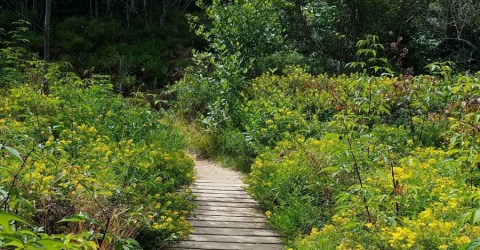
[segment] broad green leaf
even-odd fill
[[[472,211],[470,220],[470,224],[473,225],[479,221],[480,217],[480,209],[479,209]]]
[[[17,247],[17,249],[23,249],[25,247],[24,243],[23,243],[20,241],[11,241],[7,243],[3,246],[8,246]]]
[[[20,152],[19,154],[18,150],[15,149],[7,146],[3,146],[3,148],[4,148],[8,151],[13,155],[17,157],[19,159],[23,161],[23,157],[22,159]]]
[[[5,233],[0,233],[0,239],[5,242],[7,242],[5,245],[11,246],[15,246],[21,248],[25,247],[24,246],[24,243],[22,237],[18,235],[16,235],[12,232],[13,233],[3,234]]]
[[[467,246],[466,250],[472,250],[479,249],[480,245],[480,238],[477,239],[473,241]]]
[[[10,221],[15,221],[23,223],[27,225],[30,225],[25,219],[17,215],[9,213],[4,212],[0,212],[0,225],[4,226],[3,225],[3,222],[7,222],[7,226]]]
[[[22,235],[28,235],[32,236],[37,237],[37,234],[34,232],[30,230],[24,229],[20,229],[22,230],[17,230],[16,233]]]
[[[88,218],[87,216],[82,214],[77,214],[79,215],[74,215],[65,217],[61,220],[58,222],[77,222],[84,223]]]
[[[54,250],[61,249],[65,249],[65,245],[64,244],[51,239],[42,239],[37,241],[37,243],[38,243],[42,246],[47,250]]]

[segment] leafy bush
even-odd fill
[[[8,67],[14,76],[8,86],[0,89],[0,206],[0,247],[24,248],[28,247],[60,249],[97,248],[136,249],[141,247],[157,249],[169,242],[185,238],[191,230],[186,218],[193,206],[189,199],[190,191],[186,187],[193,181],[193,161],[185,154],[183,138],[169,125],[160,120],[160,114],[135,102],[114,94],[109,77],[95,75],[90,78],[82,79],[72,73],[63,72],[60,65],[29,59],[25,63],[16,57]],[[9,48],[0,51],[0,57],[13,58],[16,50]],[[39,89],[49,83],[50,95],[43,95]],[[0,65],[3,79],[4,66]]]
[[[285,76],[265,75],[254,80],[248,98],[244,128],[258,154],[248,178],[251,192],[265,210],[271,224],[288,239],[287,244],[298,249],[472,249],[478,242],[480,225],[478,221],[480,161],[478,154],[480,148],[478,103],[480,75],[452,75],[447,63],[432,65],[433,76],[372,77],[363,75],[329,77],[310,75],[299,69],[291,69]]]
[[[193,65],[186,70],[185,76],[174,88],[178,94],[176,106],[187,118],[192,120],[198,118],[208,131],[215,133],[219,130],[230,126],[237,127],[242,123],[243,115],[242,108],[244,99],[241,93],[248,87],[248,77],[253,71],[254,60],[271,55],[279,50],[282,40],[282,29],[279,17],[280,6],[286,4],[284,0],[276,1],[240,0],[227,3],[218,0],[214,0],[210,5],[206,4],[202,1],[198,1],[198,6],[205,11],[207,20],[212,24],[207,26],[202,23],[202,19],[198,16],[191,17],[190,21],[197,34],[206,40],[209,44],[206,51],[193,51]]]

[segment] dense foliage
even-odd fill
[[[52,59],[60,59],[72,62],[77,72],[88,76],[91,72],[111,74],[118,90],[130,92],[139,88],[159,88],[172,83],[184,75],[183,69],[190,64],[190,49],[209,50],[213,58],[235,56],[239,64],[248,69],[248,76],[258,76],[269,70],[281,71],[286,65],[293,64],[307,65],[310,73],[343,73],[351,71],[346,65],[355,58],[355,43],[369,33],[377,35],[385,48],[385,56],[397,72],[425,73],[424,66],[434,61],[453,61],[462,70],[478,70],[480,66],[480,3],[475,0],[275,0],[196,1],[188,0],[69,1],[60,0],[0,0],[0,27],[8,27],[12,21],[26,18],[32,23],[33,31],[30,35],[33,51],[42,52],[44,32],[45,2],[52,1],[50,43]],[[187,19],[193,15],[191,19],[195,25],[198,37],[188,28]]]
[[[0,245],[33,246],[66,244],[74,248],[116,247],[121,248],[158,247],[168,241],[184,237],[189,230],[185,217],[190,209],[188,184],[192,181],[192,163],[182,150],[183,144],[175,130],[158,119],[157,113],[114,95],[110,79],[95,73],[110,73],[118,91],[139,91],[145,84],[154,88],[163,87],[164,83],[181,79],[163,93],[175,98],[174,109],[190,125],[182,127],[196,149],[208,156],[221,156],[248,173],[249,190],[265,210],[270,224],[280,232],[287,246],[296,249],[473,249],[480,245],[480,72],[480,3],[475,0],[267,0],[197,1],[198,9],[191,6],[191,1],[99,1],[53,1],[51,45],[53,58],[69,60],[85,79],[64,71],[68,64],[48,63],[31,58],[27,51],[39,51],[43,33],[49,42],[47,25],[40,25],[49,12],[38,6],[52,0],[0,0],[0,27],[6,27],[0,38],[11,37],[0,45],[0,81],[2,106],[0,110],[0,175],[9,177],[0,179]],[[35,32],[6,25],[20,17],[31,19]],[[20,31],[27,33],[34,46],[25,50]],[[187,30],[187,18],[197,38]],[[199,10],[199,15],[183,14]]]
[[[183,75],[183,70],[190,62],[191,48],[202,46],[200,40],[190,31],[186,16],[187,11],[196,11],[190,1],[154,1],[150,0],[140,1],[126,1],[54,1],[52,3],[52,19],[50,41],[51,60],[63,60],[72,63],[77,74],[87,77],[99,73],[111,75],[116,90],[127,94],[134,91],[143,90],[154,91],[179,79]],[[14,28],[11,23],[20,19],[30,20],[32,29],[28,33],[28,39],[32,42],[27,46],[30,51],[43,55],[44,38],[43,38],[44,0],[23,1],[0,0],[0,27],[8,29]]]
[[[18,31],[11,34],[13,41],[5,41],[5,47],[0,52],[0,249],[133,249],[146,248],[157,249],[170,241],[180,240],[188,235],[190,227],[186,219],[193,205],[189,200],[190,192],[186,187],[193,181],[193,163],[183,150],[183,141],[177,132],[159,118],[160,114],[142,105],[143,101],[127,100],[113,93],[110,77],[98,75],[83,79],[74,74],[62,71],[62,65],[41,61],[29,56],[21,46],[24,41]]]
[[[385,55],[397,72],[423,73],[426,65],[434,61],[453,61],[461,69],[479,70],[480,43],[478,39],[480,23],[480,6],[477,0],[441,0],[427,1],[407,0],[403,1],[389,0],[338,1],[332,0],[278,0],[270,1],[248,0],[239,0],[226,3],[221,1],[213,1],[210,5],[200,1],[200,6],[206,14],[202,19],[207,23],[196,30],[210,42],[210,52],[234,55],[238,51],[243,65],[250,63],[250,75],[259,75],[270,70],[280,70],[291,63],[307,65],[309,72],[317,74],[325,72],[334,73],[350,72],[346,64],[354,60],[356,51],[355,45],[358,40],[369,34],[377,35],[385,47]],[[224,44],[223,48],[212,44]]]
[[[448,62],[429,65],[432,75],[413,76],[409,75],[375,77],[364,74],[343,75],[334,77],[323,75],[315,76],[298,67],[289,67],[281,76],[269,73],[252,80],[243,93],[241,121],[237,128],[231,125],[219,129],[207,139],[215,142],[201,145],[207,154],[211,148],[234,157],[248,170],[248,164],[253,161],[248,179],[251,193],[266,211],[269,221],[286,239],[287,245],[295,249],[473,249],[479,243],[480,153],[480,75],[452,74]]]
[[[390,77],[371,77],[360,75],[331,77],[310,75],[299,69],[294,69],[285,76],[265,75],[253,81],[251,96],[247,105],[249,118],[245,124],[247,138],[259,154],[254,163],[248,179],[251,192],[267,211],[271,224],[290,240],[289,244],[296,249],[463,249],[478,243],[480,234],[479,215],[480,137],[479,133],[480,105],[476,98],[480,93],[479,76],[467,75],[450,76],[444,67],[444,76]]]
[[[257,199],[265,210],[271,224],[285,237],[287,245],[296,249],[474,249],[479,243],[479,167],[480,75],[468,73],[455,73],[451,62],[428,64],[425,70],[432,74],[415,76],[398,68],[403,61],[403,57],[392,62],[388,58],[388,52],[377,36],[369,35],[355,43],[356,56],[348,66],[353,69],[359,69],[361,73],[335,76],[309,74],[311,67],[303,61],[298,61],[305,67],[290,67],[288,61],[276,70],[267,71],[258,67],[258,63],[276,50],[261,49],[262,53],[249,53],[257,48],[281,48],[282,40],[249,43],[249,38],[234,32],[223,33],[233,27],[223,27],[223,19],[230,21],[230,9],[236,7],[239,18],[252,13],[245,11],[257,1],[234,1],[231,5],[215,2],[207,9],[208,17],[214,25],[210,30],[200,25],[196,31],[209,39],[210,46],[207,51],[194,53],[195,64],[187,70],[186,76],[174,87],[179,96],[176,106],[182,115],[199,124],[207,136],[202,137],[195,134],[197,148],[207,154],[224,154],[233,158],[235,163],[250,173],[248,179],[251,194]],[[274,38],[277,34],[274,23],[281,19],[268,19],[269,24],[252,23],[249,29],[260,30],[266,26]],[[262,7],[273,13],[286,2],[272,1]],[[258,16],[248,16],[253,20],[268,20]],[[244,50],[243,43],[252,44]],[[262,76],[253,78],[259,72],[264,72]]]

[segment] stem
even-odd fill
[[[21,165],[19,169],[14,176],[11,182],[9,190],[3,202],[3,206],[5,211],[9,211],[9,208],[8,203],[12,192],[14,187],[15,187],[20,173],[26,166],[27,161],[29,157],[34,150],[34,147],[24,158]]]
[[[413,123],[413,113],[411,105],[411,101],[410,100],[411,98],[410,93],[407,88],[406,80],[404,78],[403,82],[403,86],[405,90],[406,90],[408,94],[406,100],[408,102],[406,102],[408,110],[409,116],[409,123],[410,129],[412,136],[413,137],[415,133],[415,129]]]
[[[100,250],[105,240],[110,224],[112,216],[110,215],[107,220],[107,221],[106,225],[105,230],[101,239],[99,243],[99,248]]]
[[[420,129],[419,139],[423,146],[424,144],[425,146],[425,143],[423,139],[424,125],[426,121],[428,113],[428,110],[423,117],[422,120],[421,131]]]
[[[369,118],[368,120],[368,124],[369,132],[371,132],[373,125],[373,121],[369,119],[373,119],[371,115],[371,111],[372,97],[372,82],[371,84],[372,79],[369,79],[368,81],[369,85],[369,89],[368,106],[367,117]]]
[[[351,142],[349,138],[347,138],[347,140],[351,154],[352,158],[354,162],[354,168],[356,175],[357,178],[360,184],[360,186],[363,192],[364,187],[363,186],[363,182],[360,173],[359,169],[358,162],[355,155],[353,151],[353,148]],[[372,216],[370,212],[368,204],[365,196],[362,191],[361,197],[362,195],[362,199],[365,204],[365,208],[368,216],[368,222],[372,223]]]
[[[393,191],[394,196],[398,195],[397,194],[397,188],[399,187],[399,183],[398,180],[395,179],[394,167],[392,162],[390,160],[391,173],[392,177]],[[397,201],[395,201],[395,213],[398,217],[399,213],[399,205]]]
[[[110,226],[111,218],[112,220],[113,209],[109,208],[108,209],[108,213],[106,208],[100,204],[100,203],[95,197],[95,196],[87,187],[82,181],[79,181],[79,182],[92,197],[93,200],[97,205],[100,209],[103,215],[107,217],[107,220],[104,233],[103,233],[102,237],[99,242],[99,248],[100,250],[104,242]]]
[[[74,145],[73,147],[74,141],[74,127],[72,122],[71,127],[70,139],[71,141],[69,146],[70,150],[70,160],[74,161],[73,160],[75,156],[74,151]]]

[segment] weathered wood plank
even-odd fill
[[[192,189],[192,191],[200,191],[211,190],[228,191],[244,191],[244,189],[240,187],[222,187],[204,186],[194,186]]]
[[[199,178],[196,181],[195,179],[195,183],[206,184],[230,184],[247,185],[239,181],[234,182],[230,182],[221,180],[210,180]]]
[[[239,207],[232,209],[232,207],[214,206],[210,206],[200,205],[200,203],[197,207],[197,210],[201,210],[218,211],[228,211],[247,212],[251,212],[255,213],[258,212],[261,214],[258,209],[249,207],[237,208]]]
[[[228,210],[195,210],[194,213],[196,216],[201,215],[220,216],[227,216],[238,217],[238,216],[253,217],[263,218],[266,219],[264,215],[255,211],[254,212],[248,211],[250,212],[240,212],[236,210],[238,209],[232,209]]]
[[[212,242],[202,242],[186,241],[181,243],[177,246],[170,248],[171,249],[206,249],[213,250],[211,249],[224,250],[278,250],[282,249],[281,244],[263,244],[241,243],[236,243]]]
[[[251,203],[256,204],[258,203],[254,200],[250,198],[237,198],[219,197],[196,197],[195,200],[200,201],[204,201],[221,202],[225,202],[244,203]]]
[[[256,230],[237,228],[217,228],[201,227],[197,227],[195,228],[194,229],[193,234],[200,235],[206,234],[207,235],[219,235],[246,236],[278,236],[276,233],[271,230],[267,229],[256,229]]]
[[[225,216],[221,216],[201,215],[197,215],[197,216],[193,218],[198,221],[212,221],[231,222],[247,222],[251,223],[252,222],[256,222],[260,223],[265,222],[265,218],[251,217],[243,217],[237,216],[239,217]]]
[[[255,208],[258,206],[254,203],[238,203],[228,202],[210,201],[197,201],[197,204],[201,206],[214,206],[223,207],[242,208]]]
[[[223,168],[211,162],[205,161],[197,161],[196,169],[197,179],[192,188],[197,206],[193,216],[189,219],[191,224],[195,228],[189,240],[173,246],[168,249],[234,249],[267,250],[271,249],[280,250],[282,247],[278,234],[271,230],[266,223],[266,217],[258,208],[257,202],[249,196],[245,190],[248,186],[242,182],[242,175],[237,172]]]
[[[245,194],[249,195],[243,190],[200,190],[196,189],[191,191],[195,194],[243,194],[241,195]]]
[[[241,187],[246,187],[246,185],[241,183],[206,183],[194,182],[193,186],[196,187],[238,187],[243,188]]]
[[[199,235],[193,234],[189,237],[191,241],[202,242],[214,242],[237,243],[247,243],[266,244],[270,244],[281,243],[279,237],[269,236],[235,236],[213,235]]]
[[[247,199],[251,199],[251,198],[248,194],[244,193],[237,193],[239,194],[231,193],[195,193],[193,194],[197,196],[195,197],[204,198],[208,197],[219,198],[234,198]]]
[[[254,222],[256,223],[244,222],[231,222],[211,221],[205,221],[191,220],[191,225],[194,227],[201,227],[222,228],[233,228],[254,229],[268,229],[268,227],[265,223],[261,222],[263,223]]]

